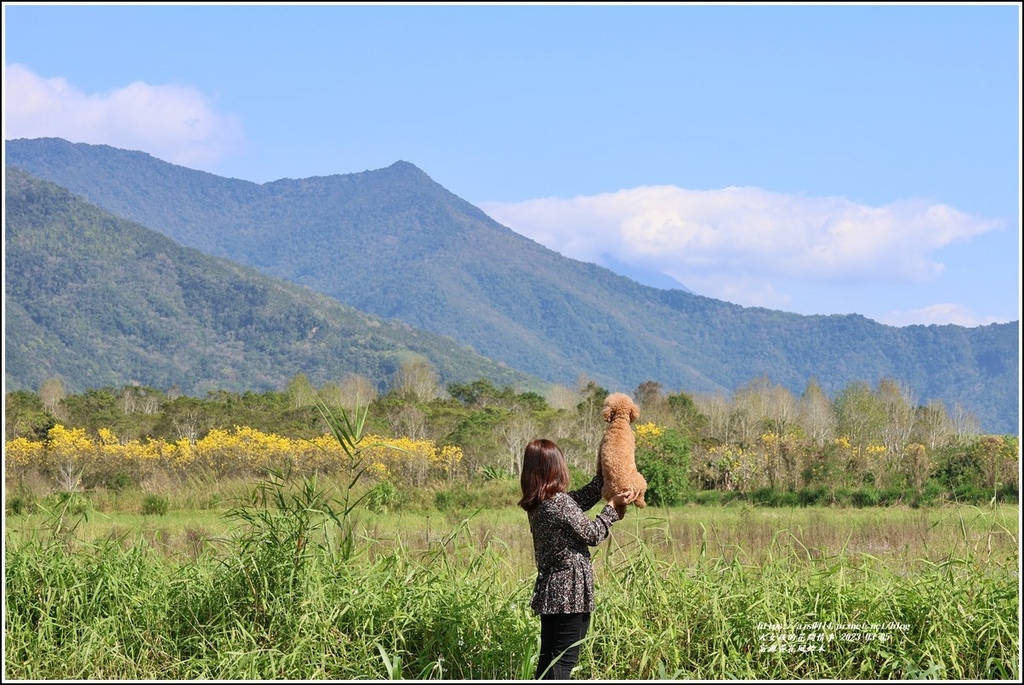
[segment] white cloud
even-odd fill
[[[928,283],[941,275],[946,267],[932,256],[936,250],[1000,227],[1001,222],[979,219],[945,205],[909,199],[878,208],[862,205],[840,197],[813,198],[775,193],[750,187],[701,191],[659,185],[571,199],[546,198],[516,203],[482,203],[481,208],[502,224],[562,254],[583,261],[601,263],[601,253],[608,253],[620,262],[665,273],[700,294],[747,306],[790,309],[796,292],[778,290],[778,283],[801,284],[813,287]],[[972,318],[966,312],[941,305],[905,315],[912,318],[947,317],[946,323]]]
[[[23,65],[11,64],[4,67],[4,139],[58,137],[74,142],[105,144],[125,149],[145,151],[163,160],[195,168],[208,166],[239,145],[242,139],[241,126],[235,117],[217,112],[202,93],[188,85],[152,85],[139,81],[103,94],[87,94],[71,85],[63,78],[42,78]]]

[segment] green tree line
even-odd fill
[[[649,482],[648,501],[655,505],[742,499],[764,504],[928,504],[948,500],[975,502],[1018,500],[1019,441],[1015,436],[981,435],[975,417],[939,402],[918,403],[902,385],[891,379],[852,383],[830,398],[812,378],[799,396],[765,378],[757,378],[730,394],[703,395],[668,391],[656,381],[644,382],[631,392],[639,407],[637,463]],[[583,377],[574,388],[553,385],[544,395],[496,386],[488,380],[442,386],[436,371],[422,359],[403,364],[382,394],[370,380],[354,373],[316,388],[304,374],[297,374],[281,391],[245,392],[214,391],[201,398],[137,385],[93,389],[80,394],[67,394],[59,378],[46,379],[36,391],[20,390],[6,393],[5,438],[45,441],[54,425],[82,429],[97,437],[101,429],[113,432],[121,440],[199,440],[212,430],[244,427],[291,438],[311,438],[325,431],[319,407],[368,408],[367,430],[379,435],[458,446],[464,454],[457,477],[464,481],[517,477],[523,448],[533,437],[548,436],[560,443],[577,479],[592,474],[604,425],[599,412],[609,390]],[[109,484],[86,481],[85,486],[103,487]]]

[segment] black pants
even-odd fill
[[[541,615],[541,637],[540,652],[535,679],[568,680],[579,656],[580,648],[579,642],[586,636],[590,623],[590,613],[576,613],[572,614],[555,614]]]

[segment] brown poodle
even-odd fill
[[[647,481],[637,469],[635,459],[635,438],[631,425],[639,418],[640,410],[628,395],[621,393],[613,393],[606,398],[602,412],[603,419],[608,423],[599,448],[598,469],[603,471],[603,481],[602,496],[607,502],[616,494],[631,489],[636,495],[636,499],[632,503],[639,507],[645,507],[644,494],[647,488]],[[620,518],[625,516],[626,504],[616,508]]]

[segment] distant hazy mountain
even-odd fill
[[[255,270],[181,246],[167,237],[96,208],[62,188],[8,167],[6,172],[5,337],[5,382],[8,389],[37,389],[44,378],[60,376],[69,391],[137,383],[166,390],[175,386],[188,395],[201,396],[210,390],[248,391],[283,390],[294,375],[303,373],[318,386],[354,373],[367,377],[383,390],[403,361],[420,357],[429,361],[445,383],[489,379],[499,386],[541,389],[543,382],[484,358],[447,338],[362,313],[310,289],[261,274]]]
[[[858,315],[808,316],[734,305],[681,290],[649,287],[602,267],[565,258],[493,221],[479,209],[450,193],[413,165],[402,161],[380,170],[260,184],[225,178],[167,163],[143,153],[52,139],[7,141],[7,163],[72,190],[103,209],[164,234],[189,247],[255,267],[262,273],[304,285],[363,311],[448,337],[490,358],[550,382],[573,384],[582,374],[609,389],[630,391],[644,381],[657,381],[670,391],[729,392],[761,376],[801,394],[812,377],[831,395],[857,380],[872,384],[889,377],[908,385],[921,403],[938,399],[976,414],[986,431],[1016,433],[1019,413],[1019,327],[1017,323],[968,328],[953,326],[886,327]]]
[[[678,289],[690,293],[694,292],[672,277],[660,272],[637,266],[627,264],[618,259],[613,255],[605,252],[600,254],[599,264],[620,275],[625,276],[641,284],[660,289]]]

